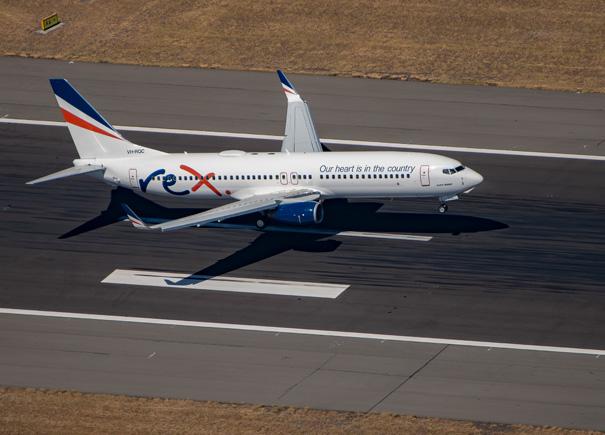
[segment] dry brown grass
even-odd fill
[[[241,434],[251,433],[274,434],[342,434],[346,433],[419,434],[578,434],[587,432],[517,425],[478,424],[462,421],[404,416],[389,414],[343,412],[292,408],[201,402],[188,400],[154,399],[60,391],[8,388],[0,388],[0,433],[35,433],[56,434],[109,433],[196,433],[213,434],[218,433]]]
[[[300,1],[284,0],[259,1],[227,0],[150,0],[145,2],[129,0],[53,0],[1,0],[0,5],[0,54],[102,62],[233,69],[272,70],[279,66],[291,72],[416,79],[447,83],[463,83],[605,92],[605,0],[381,0]],[[41,17],[55,11],[59,13],[67,25],[45,36],[33,33]]]

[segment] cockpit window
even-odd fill
[[[457,167],[449,169],[449,168],[444,169],[441,171],[445,174],[454,174],[461,171],[465,169],[465,167],[461,165]]]

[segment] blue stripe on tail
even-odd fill
[[[67,80],[61,78],[57,79],[50,79],[51,86],[55,94],[68,103],[97,121],[112,130],[116,131],[107,120],[106,120],[89,104]]]

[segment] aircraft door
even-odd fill
[[[281,172],[280,175],[280,181],[282,185],[287,185],[288,181],[287,173],[285,172]]]
[[[291,184],[296,185],[298,184],[298,173],[294,172],[292,172],[291,175]]]
[[[429,165],[421,165],[420,168],[420,172],[421,186],[430,186],[430,184]]]
[[[135,169],[129,169],[129,179],[130,187],[136,189],[138,189],[139,188],[137,176],[137,170]]]

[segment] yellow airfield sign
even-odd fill
[[[44,18],[40,21],[42,31],[45,31],[61,23],[61,21],[57,13],[48,16]]]

